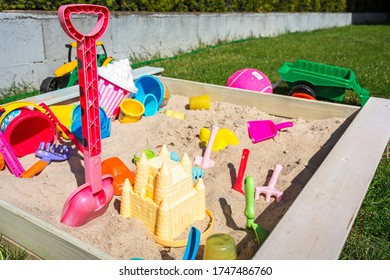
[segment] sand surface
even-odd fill
[[[259,248],[253,232],[245,229],[246,219],[244,215],[245,200],[242,194],[232,189],[239,167],[243,148],[250,150],[245,176],[253,176],[256,186],[266,185],[276,164],[280,164],[284,167],[275,186],[284,193],[281,202],[276,203],[273,199],[267,204],[263,197],[255,201],[256,213],[257,217],[255,222],[271,232],[345,130],[349,123],[344,119],[336,118],[332,119],[309,121],[298,119],[289,120],[268,115],[253,107],[244,107],[222,102],[212,102],[210,110],[188,110],[189,98],[181,96],[171,96],[167,105],[153,117],[143,117],[138,123],[122,124],[117,121],[112,122],[111,136],[102,140],[102,160],[115,156],[119,157],[130,170],[135,170],[133,155],[143,149],[150,149],[158,153],[162,144],[180,156],[185,152],[189,155],[190,159],[203,155],[205,148],[200,145],[199,134],[202,127],[209,128],[213,125],[233,131],[239,140],[239,145],[229,145],[226,149],[211,153],[211,157],[216,163],[214,167],[204,170],[204,183],[206,187],[206,207],[214,214],[214,228],[212,233],[223,232],[231,235],[235,239],[239,259],[250,259]],[[141,258],[146,259],[182,259],[185,248],[164,248],[158,245],[149,234],[142,222],[136,219],[124,219],[119,215],[120,197],[115,195],[105,214],[83,226],[74,228],[59,223],[64,203],[73,190],[85,183],[82,152],[75,150],[69,160],[61,162],[53,162],[36,177],[29,179],[16,178],[6,169],[0,172],[0,198],[22,209],[119,259]],[[252,143],[249,137],[246,122],[252,120],[265,120],[266,118],[275,122],[292,121],[294,126],[279,132],[276,137],[256,144]],[[166,109],[186,113],[186,119],[180,120],[163,115]],[[33,154],[19,159],[26,170],[38,160]],[[202,232],[209,221],[206,219],[195,224]],[[198,251],[197,259],[202,259],[204,241]],[[178,237],[182,239],[187,237],[188,230]]]

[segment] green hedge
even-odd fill
[[[76,1],[74,0],[54,0],[50,1],[40,0],[2,0],[0,10],[57,10],[59,6],[66,4],[85,3],[103,5],[109,8],[110,11],[160,12],[377,12],[390,11],[390,1],[374,0],[105,0]]]

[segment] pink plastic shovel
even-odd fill
[[[231,188],[233,189],[243,194],[244,194],[244,192],[242,188],[242,184],[245,172],[248,159],[250,151],[249,149],[243,149],[238,173],[236,181],[233,187]]]
[[[261,194],[265,195],[265,200],[267,203],[270,202],[270,197],[275,197],[276,201],[276,202],[280,202],[281,198],[282,198],[283,192],[282,192],[276,188],[275,187],[278,178],[283,168],[281,164],[276,164],[272,175],[269,181],[268,186],[257,186],[255,192],[255,199],[259,201],[260,195]]]
[[[58,14],[61,25],[66,34],[77,41],[77,55],[79,62],[78,69],[80,92],[80,104],[82,112],[82,140],[84,158],[85,176],[86,183],[73,191],[65,202],[61,217],[61,223],[75,227],[83,225],[105,213],[114,194],[113,185],[112,187],[113,178],[108,175],[101,177],[101,156],[100,115],[98,97],[98,80],[97,69],[96,40],[103,35],[108,25],[109,17],[109,12],[107,8],[103,6],[84,4],[74,4],[72,5],[64,5],[59,8]],[[82,34],[73,26],[71,16],[74,14],[90,14],[97,15],[97,23],[93,30],[87,34]]]
[[[247,124],[249,136],[251,138],[252,142],[253,143],[257,143],[261,141],[263,141],[276,136],[278,131],[284,128],[291,127],[293,126],[293,122],[284,122],[277,124],[270,120],[257,120],[255,121],[248,121]]]
[[[195,161],[194,159],[194,164],[202,167],[203,168],[210,168],[214,166],[215,164],[216,163],[212,160],[210,158],[212,147],[217,133],[219,129],[219,127],[213,125],[211,129],[210,137],[203,157],[201,156],[196,156]]]

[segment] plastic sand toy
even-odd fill
[[[40,160],[27,170],[23,172],[22,177],[25,178],[31,178],[42,171],[46,166],[50,164],[51,161],[62,161],[66,160],[71,156],[72,152],[72,148],[65,145],[55,144],[46,143],[42,142],[39,147],[35,154]]]
[[[189,98],[189,109],[192,110],[202,110],[200,109],[209,110],[210,108],[210,99],[209,95],[205,94],[206,95],[194,96]]]
[[[222,128],[218,130],[218,131],[213,144],[212,147],[212,151],[216,151],[223,150],[229,146],[229,145],[233,145],[235,146],[239,144],[239,140],[233,132],[227,128]],[[199,138],[201,142],[204,146],[208,146],[208,140],[210,136],[210,130],[204,127],[203,126],[200,130]]]
[[[188,227],[196,221],[202,220],[208,216],[210,220],[209,227],[201,235],[201,239],[207,237],[211,230],[213,223],[213,215],[206,209],[205,188],[202,178],[198,179],[194,185],[192,178],[192,164],[185,152],[179,162],[172,160],[166,145],[163,145],[158,155],[148,160],[146,156],[143,152],[136,165],[134,186],[127,180],[122,192],[121,216],[140,219],[145,225],[155,241],[161,245],[171,247],[181,247],[186,246],[188,240],[174,240]]]
[[[237,260],[237,253],[235,241],[231,235],[224,233],[216,233],[209,236],[206,241],[204,251],[203,260]]]
[[[247,124],[248,131],[250,139],[251,139],[254,144],[274,137],[277,135],[279,130],[293,126],[293,122],[284,122],[276,124],[273,121],[269,120],[258,120],[254,121],[248,121]]]
[[[320,97],[338,102],[342,102],[344,98],[344,94],[347,89],[355,91],[359,98],[361,106],[364,106],[370,96],[370,92],[361,86],[354,72],[350,69],[304,60],[298,60],[294,63],[286,62],[279,68],[278,72],[282,80],[288,84],[291,89],[289,95],[293,95],[295,93],[305,93],[310,95],[314,98]]]
[[[12,173],[17,177],[21,177],[24,170],[21,164],[13,151],[13,150],[6,139],[1,131],[0,132],[0,153],[1,153],[3,157],[5,162]]]
[[[132,96],[137,93],[138,89],[135,87],[134,80],[131,70],[132,70],[130,63],[128,59],[122,59],[124,60],[114,61],[114,62],[98,68],[98,81],[99,103],[100,106],[103,107],[107,114],[107,117],[112,121],[116,119],[120,110],[120,105],[121,101]]]
[[[73,191],[65,202],[61,216],[61,223],[75,227],[83,225],[96,218],[104,214],[114,194],[112,183],[114,179],[109,175],[101,176],[101,148],[99,98],[96,53],[96,40],[103,35],[108,25],[109,17],[109,12],[107,8],[103,6],[83,4],[77,4],[73,5],[64,5],[59,8],[58,13],[61,26],[66,34],[77,41],[77,56],[79,60],[80,66],[78,70],[80,91],[80,105],[83,112],[82,117],[82,129],[85,176],[86,183]],[[93,30],[87,34],[81,33],[72,25],[71,16],[75,14],[91,14],[97,16],[97,23]]]
[[[257,186],[255,190],[255,199],[257,200],[259,199],[261,194],[265,196],[265,200],[268,204],[269,203],[271,197],[275,197],[276,201],[276,202],[280,202],[281,198],[282,198],[283,192],[275,188],[276,183],[279,176],[283,168],[281,164],[276,164],[273,173],[269,181],[268,186]]]
[[[217,133],[219,129],[220,128],[216,126],[212,126],[212,127],[208,143],[203,157],[201,156],[196,156],[195,161],[194,159],[194,164],[199,166],[203,168],[210,168],[214,166],[215,164],[216,163],[212,160],[210,158],[212,147]]]
[[[250,151],[249,149],[243,149],[238,173],[235,184],[233,185],[232,189],[233,189],[243,194],[244,194],[244,191],[242,189],[242,184],[245,172],[248,159]]]
[[[255,195],[255,191],[254,180],[252,176],[249,176],[245,178],[245,195],[246,207],[244,213],[247,219],[246,228],[247,229],[252,230],[254,231],[259,245],[261,245],[265,240],[268,236],[268,235],[267,231],[260,226],[254,222],[256,216],[254,204]]]

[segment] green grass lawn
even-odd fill
[[[369,89],[372,96],[390,99],[390,24],[383,25],[358,25],[311,32],[288,34],[272,38],[266,38],[252,39],[210,47],[177,56],[173,58],[157,60],[141,64],[165,68],[164,76],[220,85],[225,85],[227,78],[237,70],[243,68],[255,68],[266,74],[273,84],[280,79],[277,72],[282,63],[288,61],[293,62],[299,59],[304,59],[333,65],[350,69],[354,71],[362,87]],[[390,259],[390,167],[388,155],[385,153],[380,163],[341,255],[339,259]],[[358,101],[355,93],[348,91],[345,102],[353,104]]]

